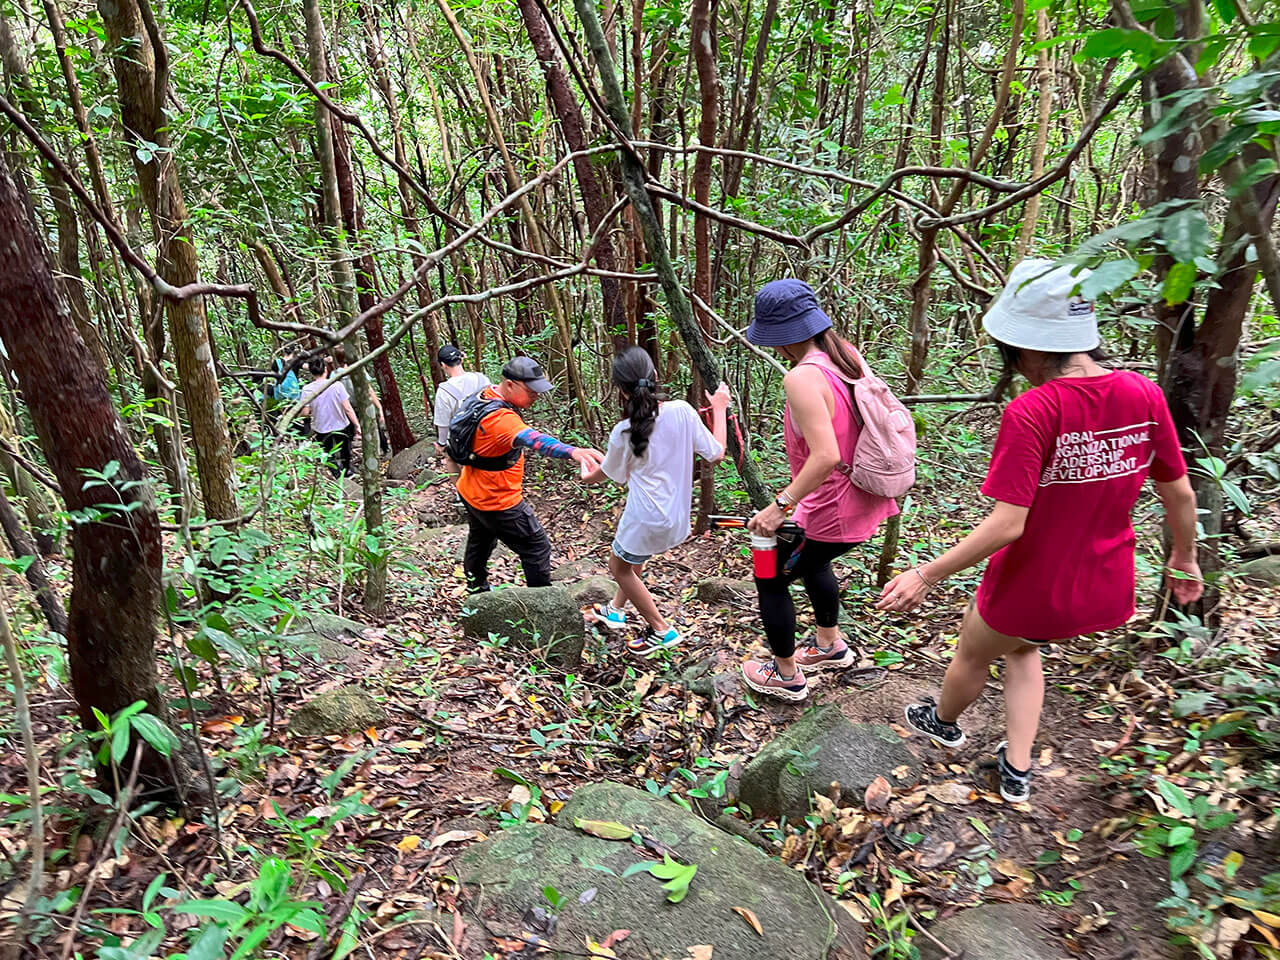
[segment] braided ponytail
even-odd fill
[[[629,346],[615,355],[612,370],[612,382],[622,391],[624,412],[630,418],[630,443],[633,454],[638,458],[646,454],[656,421],[659,407],[659,393],[654,366],[648,352],[637,346]]]

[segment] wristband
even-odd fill
[[[777,494],[775,498],[774,504],[784,516],[788,516],[795,508],[797,503],[784,489]]]
[[[929,590],[935,588],[938,584],[935,582],[931,582],[923,573],[918,566],[912,568],[912,571],[919,577]]]

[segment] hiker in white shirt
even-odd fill
[[[445,451],[451,421],[464,402],[491,384],[484,372],[468,371],[464,368],[462,351],[455,345],[447,344],[438,351],[437,359],[445,373],[447,378],[437,389],[434,407],[433,423],[437,432],[435,451],[441,458],[447,471],[456,475],[460,469],[447,455]]]

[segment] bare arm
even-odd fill
[[[997,500],[991,513],[970,533],[956,545],[934,560],[898,575],[884,587],[876,608],[883,610],[911,610],[922,602],[930,587],[960,571],[978,564],[1003,547],[1017,540],[1023,533],[1029,508]]]
[[[791,417],[809,447],[810,454],[801,470],[783,490],[796,503],[822,485],[841,460],[838,443],[832,422],[832,411],[828,403],[830,388],[822,371],[815,366],[798,366],[783,378]],[[771,536],[786,518],[775,504],[770,504],[754,516],[748,524],[750,531]]]
[[[712,410],[712,436],[720,446],[721,452],[719,456],[714,458],[707,458],[707,462],[718,463],[724,458],[727,444],[727,409],[732,400],[730,392],[727,384],[721,383],[714,394],[704,391],[708,402]]]
[[[1203,591],[1202,575],[1196,558],[1196,536],[1197,500],[1188,476],[1184,475],[1176,481],[1155,484],[1158,495],[1163,503],[1173,543],[1167,565],[1166,580],[1178,604],[1189,604],[1199,599]],[[1172,576],[1171,572],[1181,573],[1186,576]]]
[[[359,424],[358,418],[354,411],[349,399],[342,400],[342,409],[350,424],[359,429]]]

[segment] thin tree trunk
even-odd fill
[[[708,349],[687,297],[672,264],[658,220],[644,186],[645,174],[638,161],[628,153],[623,153],[623,182],[645,234],[645,241],[664,290],[670,315],[689,351],[693,366],[705,383],[718,383],[723,379],[718,362]],[[583,24],[587,42],[601,78],[605,103],[614,124],[624,131],[628,123],[627,107],[592,0],[574,0],[574,5]],[[735,432],[731,431],[728,438],[729,452],[736,460],[741,478],[752,503],[762,509],[773,497],[764,484],[752,459],[743,455]]]
[[[692,0],[692,46],[700,93],[699,143],[709,147],[716,145],[719,119],[720,86],[716,66],[716,25],[710,0]],[[695,213],[695,256],[694,289],[696,296],[710,306],[714,306],[712,275],[711,220],[705,213]],[[695,202],[709,208],[712,167],[712,154],[700,150],[695,157],[692,185]],[[714,466],[704,460],[700,462],[700,507],[697,525],[699,533],[706,528],[706,518],[715,511]],[[700,376],[694,376],[694,407],[701,406],[703,389],[716,390],[717,384],[703,381]],[[704,337],[712,332],[712,319],[701,310],[695,310]]]
[[[34,543],[21,524],[7,496],[0,488],[0,526],[15,558],[30,557],[31,561],[24,574],[52,631],[65,638],[68,631],[66,612],[48,580],[44,566]]]
[[[335,153],[335,168],[343,223],[350,241],[360,245],[365,234],[363,211],[356,197],[351,165],[350,141],[338,118],[330,117]],[[398,384],[391,365],[389,352],[385,352],[373,360],[372,366],[379,386],[389,441],[394,453],[413,446],[415,440],[407,422]],[[373,255],[365,248],[358,254],[356,277],[358,307],[362,313],[370,311],[376,304]],[[370,351],[376,349],[385,343],[382,315],[369,317],[363,326]]]
[[[354,390],[353,404],[360,423],[362,438],[360,462],[365,528],[378,544],[370,554],[366,572],[364,606],[369,613],[380,617],[385,609],[387,562],[383,546],[385,537],[381,487],[378,469],[378,441],[376,409],[373,405],[365,369],[361,367],[353,372],[350,379]],[[328,109],[317,100],[314,111],[321,176],[325,235],[333,267],[337,314],[335,327],[346,326],[357,314],[357,300],[350,254],[341,228],[339,191],[332,131]],[[318,0],[303,0],[307,45],[312,78],[318,85],[328,80],[326,45]],[[345,353],[349,364],[357,361],[362,355],[358,331],[346,340]]]
[[[61,488],[67,508],[97,517],[73,526],[73,582],[66,630],[72,686],[84,728],[97,729],[94,708],[111,715],[140,699],[163,721],[169,712],[158,688],[154,649],[156,612],[160,605],[161,545],[158,517],[145,470],[116,411],[100,370],[61,305],[34,226],[26,217],[19,193],[4,163],[0,159],[0,236],[5,236],[6,256],[0,259],[0,338],[12,363],[47,460]],[[182,792],[180,757],[170,764],[148,748],[144,752],[139,774],[151,787],[170,795]],[[86,485],[86,470],[111,475],[109,482]]]
[[[583,151],[588,145],[583,116],[547,24],[535,0],[517,0],[532,45],[546,79],[549,100],[556,114],[567,148],[572,152]],[[590,232],[596,231],[608,211],[609,200],[598,178],[591,158],[583,156],[573,162]],[[627,343],[627,319],[618,279],[602,276],[599,280],[604,310],[604,321],[616,348]],[[611,236],[606,233],[595,252],[595,261],[602,271],[616,271],[618,267]]]
[[[135,147],[149,141],[162,148],[158,154],[131,149],[141,193],[150,210],[159,251],[158,274],[174,287],[199,282],[199,260],[178,175],[177,160],[167,136],[162,99],[168,95],[167,55],[161,38],[149,36],[140,4],[150,0],[97,0],[111,46],[124,128]],[[203,299],[193,298],[181,301],[171,300],[165,303],[187,418],[191,429],[206,516],[216,519],[234,519],[238,514],[232,447],[213,359]]]
[[[1043,173],[1053,95],[1053,65],[1049,49],[1043,47],[1037,51],[1038,83],[1038,113],[1036,133],[1032,151],[1030,181],[1036,181]],[[1027,202],[1017,248],[1017,258],[1021,259],[1029,253],[1035,234],[1040,208],[1041,194],[1037,192],[1031,196]],[[1036,11],[1036,36],[1038,44],[1045,44],[1051,35],[1047,11],[1042,8]]]

